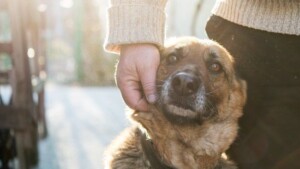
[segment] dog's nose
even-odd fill
[[[190,95],[196,93],[200,85],[200,79],[194,75],[182,72],[178,73],[172,78],[172,79],[171,83],[172,87],[177,94],[180,95],[184,96],[185,95]]]

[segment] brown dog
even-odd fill
[[[125,131],[112,145],[109,153],[106,159],[106,169],[166,169],[170,168],[177,169],[233,169],[237,167],[233,164],[221,156],[229,147],[236,137],[238,128],[238,119],[242,114],[242,110],[246,100],[246,86],[245,82],[237,78],[233,65],[233,59],[229,53],[221,46],[215,42],[208,40],[201,40],[194,38],[180,38],[167,45],[161,52],[161,63],[157,75],[157,79],[159,99],[156,105],[152,107],[150,112],[146,112],[132,111],[131,116],[137,125]]]

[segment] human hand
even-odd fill
[[[130,108],[137,110],[144,111],[148,111],[148,103],[154,103],[156,100],[156,73],[160,60],[160,56],[159,51],[157,47],[151,44],[132,44],[130,45],[122,45],[120,53],[120,59],[117,67],[116,76],[116,81],[125,102]]]

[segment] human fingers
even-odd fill
[[[160,59],[159,53],[157,49],[153,50],[155,51],[151,51],[151,55],[147,55],[143,57],[143,61],[137,65],[138,73],[140,78],[143,91],[144,95],[145,95],[148,102],[152,104],[156,102],[157,97],[156,90],[156,74]]]
[[[148,110],[148,104],[145,95],[148,96],[148,102],[155,103],[155,78],[157,66],[155,66],[159,64],[159,54],[158,50],[154,45],[146,44],[136,44],[132,45],[125,45],[121,47],[120,59],[117,68],[116,77],[116,81],[119,88],[122,94],[123,99],[128,106],[134,109],[144,111]]]
[[[123,98],[126,104],[131,108],[135,110],[144,111],[148,111],[148,104],[145,97],[143,95],[141,91],[141,86],[139,82],[134,80],[127,79],[127,78],[123,76],[122,78],[117,78],[119,79],[117,83],[120,90]],[[122,77],[122,74],[121,75]]]

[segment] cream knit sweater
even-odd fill
[[[167,0],[111,0],[111,5],[108,12],[109,16],[109,27],[105,45],[107,51],[119,53],[120,45],[124,44],[143,43],[151,43],[160,46],[163,44],[165,35],[165,8]],[[278,33],[296,35],[300,35],[300,0],[217,0],[217,1],[212,11],[213,14],[240,25],[260,30]]]

